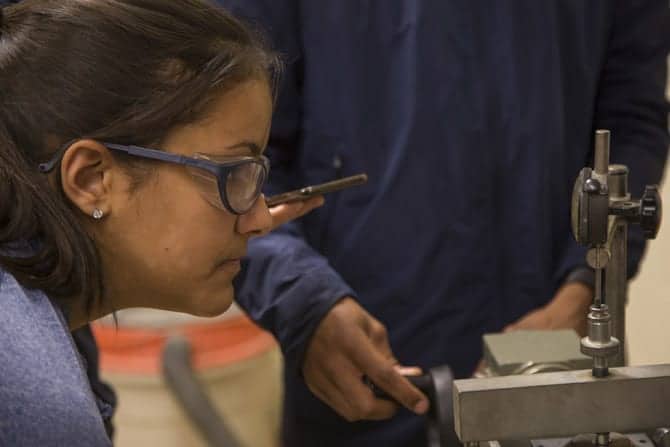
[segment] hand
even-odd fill
[[[385,327],[370,315],[352,298],[344,298],[329,311],[317,328],[310,342],[306,352],[302,370],[307,385],[312,392],[349,422],[365,419],[378,420],[390,418],[398,408],[392,401],[376,398],[369,387],[364,384],[363,377],[367,376],[377,387],[381,388],[404,406],[418,414],[424,414],[428,409],[428,399],[402,375],[403,369],[399,366],[390,349]]]
[[[268,208],[273,220],[270,230],[271,231],[284,224],[290,221],[301,217],[314,209],[324,205],[324,200],[323,196],[316,196],[303,201],[283,204]]]
[[[560,288],[553,299],[545,306],[530,312],[504,329],[505,332],[514,330],[531,329],[563,329],[568,328],[575,329],[580,336],[586,336],[587,313],[593,299],[593,291],[587,286],[578,282],[567,283]]]

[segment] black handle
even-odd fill
[[[640,224],[643,230],[646,239],[655,239],[659,231],[662,219],[662,200],[656,185],[647,185],[645,189],[644,193],[641,199],[640,208]]]
[[[462,445],[455,432],[452,393],[452,385],[454,378],[450,368],[445,365],[431,369],[429,373],[418,375],[404,375],[410,382],[427,396],[430,402],[430,410],[426,417],[426,427],[429,447],[461,447]],[[389,400],[396,401],[387,392],[376,386],[369,378],[364,377],[364,381],[371,389],[376,397]]]
[[[418,375],[405,375],[404,377],[418,389],[428,396],[432,394],[433,387],[431,374],[422,374]],[[395,399],[384,390],[375,385],[368,377],[364,377],[364,381],[368,387],[372,390],[375,397],[382,399],[390,400],[395,402]]]

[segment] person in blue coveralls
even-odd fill
[[[644,185],[660,181],[668,150],[667,104],[664,98],[667,53],[670,43],[670,17],[666,0],[537,1],[373,0],[219,0],[220,4],[264,30],[286,63],[268,148],[274,169],[267,192],[279,192],[362,172],[368,172],[369,184],[329,196],[322,209],[250,244],[249,257],[237,282],[239,302],[257,322],[275,334],[285,354],[285,407],[282,438],[285,446],[425,446],[423,420],[412,413],[425,413],[428,401],[394,367],[400,364],[430,368],[448,363],[458,377],[470,377],[480,360],[482,333],[528,328],[584,328],[594,275],[585,266],[584,251],[573,240],[568,219],[573,182],[582,166],[592,165],[592,137],[597,127],[612,130],[611,162],[629,165],[632,193],[640,195]],[[645,247],[640,232],[630,232],[630,273],[635,274]],[[366,375],[402,405],[376,398],[361,380]]]

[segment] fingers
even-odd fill
[[[364,419],[385,419],[391,417],[398,408],[391,400],[376,398],[371,389],[362,381],[365,375],[378,387],[382,389],[396,401],[419,413],[425,412],[428,407],[428,399],[398,372],[398,366],[389,346],[385,327],[368,314],[353,300],[349,298],[342,300],[332,308],[317,328],[308,346],[302,368],[306,383],[312,392],[347,420],[352,421]]]
[[[402,375],[397,371],[395,359],[386,357],[382,352],[391,352],[386,340],[386,348],[378,349],[367,339],[363,339],[359,345],[353,348],[351,353],[354,363],[364,374],[368,376],[376,386],[382,389],[402,405],[408,409],[418,414],[424,414],[428,409],[429,404],[427,397],[416,388]]]
[[[486,362],[484,358],[481,358],[479,362],[472,375],[472,377],[477,378],[485,377],[488,375],[487,372],[487,366]]]
[[[345,373],[335,378],[335,384],[340,392],[344,394],[348,400],[352,409],[355,413],[355,420],[365,419],[370,420],[383,420],[391,417],[396,413],[398,406],[393,402],[388,400],[376,398],[372,391],[363,381],[363,374],[352,364],[347,364]]]
[[[351,406],[349,402],[345,397],[345,394],[341,393],[332,383],[325,374],[320,369],[316,369],[309,374],[305,373],[306,384],[312,393],[350,423],[360,419],[356,418],[357,412]]]
[[[381,420],[389,418],[395,414],[397,407],[393,402],[375,398],[371,389],[362,382],[362,374],[346,357],[338,355],[331,355],[328,362],[322,362],[317,368],[314,364],[306,367],[303,371],[308,387],[316,396],[332,408],[341,416],[349,422],[361,420]]]
[[[387,419],[393,416],[397,410],[397,405],[389,400],[379,399],[375,397],[371,389],[362,380],[363,374],[350,362],[343,359],[344,363],[340,363],[341,365],[339,373],[328,375],[334,392],[340,394],[347,402],[351,413],[342,416],[349,421],[366,420],[382,420]]]
[[[297,202],[278,205],[270,208],[269,209],[273,219],[272,226],[272,230],[290,221],[298,218],[323,205],[324,204],[324,200],[323,196],[316,196],[304,201]]]
[[[417,376],[422,374],[422,369],[418,367],[412,367],[396,365],[394,367],[396,371],[400,374],[404,376]]]
[[[303,210],[303,214],[305,214],[311,211],[316,208],[320,207],[325,203],[325,199],[324,196],[315,196],[303,202],[304,206]]]

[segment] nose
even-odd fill
[[[236,229],[238,233],[250,237],[260,236],[269,232],[272,226],[272,217],[266,204],[264,196],[262,194],[256,201],[251,209],[246,213],[239,216],[236,223]]]

